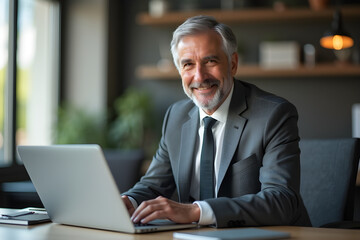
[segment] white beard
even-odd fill
[[[205,111],[210,111],[219,105],[219,104],[224,96],[224,93],[218,88],[213,98],[206,102],[199,102],[196,98],[192,93],[190,90],[189,93],[183,83],[183,89],[185,93],[194,103],[197,106]],[[214,80],[209,83],[201,84],[193,84],[189,86],[189,90],[190,89],[193,87],[199,88],[200,87],[203,85],[207,85],[215,83],[215,85],[219,86],[219,81],[216,80],[215,82]]]
[[[183,89],[186,95],[193,101],[195,105],[207,112],[210,112],[218,106],[221,102],[225,96],[226,93],[225,93],[223,88],[220,89],[220,81],[215,79],[208,79],[203,82],[204,83],[198,84],[194,83],[189,86],[188,88],[188,92],[187,89],[184,84],[184,82],[182,82]],[[218,88],[213,98],[206,102],[200,103],[193,94],[191,90],[191,88],[209,87],[212,85],[216,85]],[[229,79],[224,79],[224,83],[226,81],[231,81],[232,77],[230,72],[229,71],[228,76]]]

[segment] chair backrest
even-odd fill
[[[105,149],[104,154],[114,178],[115,181],[120,191],[120,192],[124,192],[129,189],[140,179],[141,175],[141,168],[145,157],[144,150],[118,150],[120,149],[113,150]]]
[[[356,179],[360,154],[360,139],[352,138],[347,139],[305,139],[300,141],[301,157],[301,180],[300,191],[305,205],[307,209],[312,223],[315,228],[329,223],[344,221],[353,220],[354,206],[354,198]]]

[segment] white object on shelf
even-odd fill
[[[360,103],[355,103],[357,104],[353,104],[352,109],[352,136],[355,138],[360,138]]]
[[[294,41],[281,41],[279,42],[261,42],[259,47],[260,49],[259,54],[260,52],[260,67],[267,69],[284,69],[295,68],[299,66],[300,62],[300,48],[298,43]]]
[[[167,0],[150,0],[149,3],[149,14],[154,17],[160,17],[169,10],[169,4]]]
[[[304,47],[304,62],[305,66],[310,67],[315,67],[316,61],[316,57],[315,55],[316,53],[314,45],[310,44],[305,44]]]

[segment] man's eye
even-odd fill
[[[214,59],[210,59],[206,62],[209,64],[215,64],[218,62]]]
[[[191,63],[185,63],[184,65],[183,63],[183,68],[187,68],[191,66],[193,64]]]

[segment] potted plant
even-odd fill
[[[108,134],[109,140],[114,146],[116,148],[128,149],[141,148],[146,151],[149,145],[147,142],[152,139],[153,135],[154,122],[152,114],[153,108],[150,96],[144,91],[138,90],[134,88],[129,88],[115,101],[114,106],[116,118],[109,126],[109,130]]]
[[[98,144],[104,148],[108,147],[107,139],[106,134],[106,118],[101,117],[107,115],[105,114],[99,115],[95,114],[91,114],[82,109],[77,108],[67,103],[62,105],[59,109],[58,114],[58,120],[56,129],[55,140],[55,144]]]
[[[134,88],[129,88],[114,102],[114,117],[112,121],[109,120],[109,113],[99,114],[91,114],[81,109],[65,104],[59,109],[58,122],[56,130],[55,142],[58,144],[84,144],[95,143],[100,145],[105,149],[141,149],[147,152],[153,151],[157,141],[154,141],[154,136],[153,132],[154,126],[154,121],[152,116],[153,108],[150,96],[144,91],[138,90]]]

